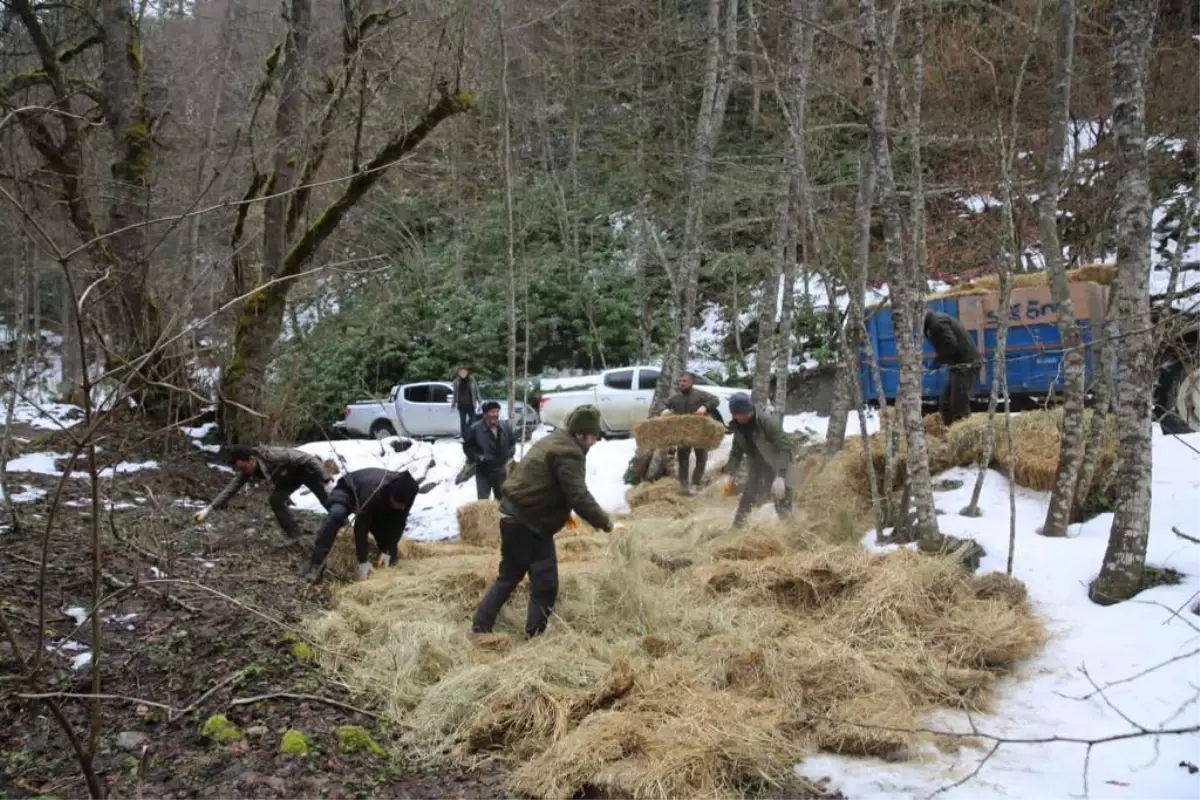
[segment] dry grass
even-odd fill
[[[989,275],[954,287],[944,292],[932,295],[928,299],[975,295],[991,293],[999,290],[999,278],[995,275]],[[1116,268],[1108,265],[1095,264],[1068,271],[1069,282],[1091,282],[1109,286],[1115,278]],[[1014,276],[1013,288],[1023,288],[1046,285],[1049,273],[1043,272],[1018,274]]]
[[[490,500],[483,500],[463,504],[456,512],[460,540],[466,544],[479,545],[499,545],[499,528],[500,514],[498,501]]]
[[[805,476],[797,492],[797,508],[807,516],[816,531],[830,541],[855,541],[863,529],[873,524],[866,462],[860,437],[847,439],[845,447],[827,464],[821,455],[810,456],[799,470]],[[1024,412],[1012,416],[1014,455],[1013,473],[1016,484],[1039,491],[1051,491],[1055,482],[1060,441],[1061,410]],[[986,446],[987,414],[978,412],[946,429],[937,415],[925,416],[925,425],[931,472],[935,475],[953,467],[971,467],[978,463]],[[1092,491],[1108,486],[1116,457],[1115,418],[1110,416],[1106,422]],[[1007,472],[1009,464],[1002,414],[995,417],[996,444],[990,466]],[[869,439],[877,483],[882,490],[886,466],[885,441],[878,433]],[[905,444],[901,436],[894,490],[899,490],[907,479]],[[1089,409],[1085,414],[1085,426],[1090,427],[1093,417]]]
[[[725,432],[725,427],[713,419],[692,415],[671,415],[663,417],[656,417],[634,423],[633,431],[639,450],[649,451],[674,447],[687,447],[711,450],[720,446]]]
[[[694,507],[690,519],[630,518],[627,530],[608,536],[560,535],[560,592],[556,615],[547,634],[530,643],[520,642],[528,590],[521,586],[502,612],[496,634],[476,638],[468,634],[470,613],[497,569],[495,549],[458,544],[414,544],[397,566],[341,591],[336,607],[308,624],[325,665],[359,693],[377,700],[405,731],[407,742],[433,758],[466,760],[486,754],[514,761],[508,789],[517,796],[729,797],[790,776],[792,765],[813,747],[838,752],[901,757],[918,743],[921,716],[941,705],[985,707],[995,678],[1039,648],[1044,632],[1015,587],[992,578],[978,579],[942,558],[906,552],[874,556],[859,546],[830,546],[799,520],[728,531],[729,499]],[[638,495],[638,510],[669,503],[669,491],[651,486]]]

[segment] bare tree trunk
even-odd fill
[[[1058,199],[1061,191],[1064,152],[1070,111],[1070,96],[1075,24],[1075,0],[1058,0],[1057,54],[1055,72],[1055,96],[1039,208],[1039,229],[1054,302],[1057,308],[1058,324],[1063,351],[1064,397],[1058,470],[1054,489],[1041,533],[1046,536],[1063,537],[1067,535],[1081,457],[1083,453],[1084,361],[1079,330],[1076,324],[1057,226]]]
[[[1075,492],[1072,515],[1074,519],[1082,520],[1082,515],[1091,505],[1093,483],[1102,445],[1103,436],[1111,406],[1111,395],[1109,391],[1113,353],[1109,321],[1115,306],[1115,294],[1110,296],[1104,319],[1094,321],[1089,348],[1095,355],[1093,362],[1093,405],[1090,425],[1086,426],[1086,440]]]
[[[849,373],[857,368],[860,343],[864,334],[864,308],[869,267],[871,215],[876,183],[876,167],[872,154],[867,154],[860,162],[858,187],[855,208],[854,255],[851,273],[847,281],[848,307],[845,321],[838,335],[840,358],[836,388],[831,409],[824,450],[826,458],[832,458],[844,445],[849,409],[862,405],[861,393],[852,396],[853,387],[858,384]],[[882,418],[886,400],[881,395],[878,399]]]
[[[511,129],[507,39],[504,28],[504,11],[503,0],[495,0],[495,10],[500,50],[501,113],[502,117],[501,162],[505,184],[505,211],[506,241],[505,260],[508,285],[508,312],[509,334],[507,384],[507,411],[509,420],[515,420],[517,353],[517,324],[516,303],[517,281],[515,262],[513,208],[513,174],[511,148]]]
[[[917,534],[922,541],[936,542],[938,533],[921,408],[921,346],[917,338],[919,308],[923,306],[923,265],[917,264],[915,258],[905,258],[897,196],[887,134],[887,85],[884,78],[886,66],[891,60],[891,37],[881,33],[875,0],[859,0],[859,19],[862,30],[864,73],[869,81],[868,126],[870,144],[878,175],[880,203],[883,216],[887,263],[893,301],[893,319],[900,364],[900,384],[897,404],[907,436],[907,486],[917,510]],[[915,127],[919,130],[920,118],[919,107],[914,107],[912,115]],[[907,515],[908,508],[901,508],[899,514]]]
[[[1099,575],[1090,588],[1089,596],[1095,603],[1108,604],[1128,599],[1140,590],[1143,580],[1151,510],[1152,451],[1151,391],[1154,375],[1154,346],[1148,289],[1151,234],[1151,201],[1145,127],[1145,86],[1148,50],[1154,27],[1155,4],[1147,0],[1114,0],[1112,35],[1113,116],[1118,170],[1117,193],[1117,248],[1118,262],[1116,316],[1122,339],[1118,354],[1117,410],[1120,456],[1117,464],[1115,513],[1109,541]]]
[[[680,369],[686,369],[690,356],[691,325],[696,311],[703,230],[704,199],[715,145],[723,125],[737,43],[738,0],[727,0],[725,31],[722,39],[721,0],[709,0],[707,20],[707,51],[703,91],[693,139],[692,164],[689,173],[681,258],[673,282],[674,304],[676,308],[676,339],[669,355],[665,357],[651,405],[651,415],[660,411]]]

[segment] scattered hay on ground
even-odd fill
[[[670,415],[663,417],[656,417],[636,422],[633,431],[639,450],[649,451],[674,447],[685,447],[712,450],[720,446],[725,433],[725,426],[711,418],[692,415]]]
[[[460,540],[465,543],[477,545],[499,545],[499,525],[500,517],[499,504],[493,500],[482,500],[464,504],[457,509],[457,520]]]
[[[495,634],[477,638],[468,633],[471,610],[495,573],[499,555],[489,548],[413,543],[412,557],[341,592],[336,608],[307,624],[321,661],[358,693],[375,698],[406,732],[406,742],[433,758],[465,760],[491,754],[517,762],[507,788],[519,796],[725,797],[743,795],[749,787],[786,779],[796,761],[812,749],[900,758],[921,742],[920,717],[940,706],[985,708],[996,676],[1036,651],[1044,634],[1023,596],[994,577],[975,578],[946,559],[904,551],[876,556],[857,546],[830,546],[802,524],[774,523],[735,533],[703,516],[713,506],[686,520],[632,518],[626,530],[608,536],[559,536],[560,588],[555,620],[544,637],[521,643],[528,589],[521,585],[503,610]],[[662,503],[667,490],[646,488],[640,509]]]
[[[999,291],[999,277],[994,275],[988,275],[967,283],[961,284],[941,293],[930,295],[928,299],[933,299],[984,294]],[[1067,271],[1069,282],[1090,282],[1105,285],[1111,285],[1117,273],[1115,267],[1101,264],[1094,264]],[[1014,275],[1013,288],[1017,289],[1047,285],[1048,276],[1046,271]]]

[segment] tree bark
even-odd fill
[[[1055,485],[1041,533],[1046,536],[1065,537],[1068,529],[1084,442],[1083,438],[1085,365],[1080,334],[1073,311],[1069,283],[1057,228],[1057,215],[1070,110],[1071,82],[1075,25],[1075,0],[1059,0],[1055,74],[1055,95],[1039,207],[1039,230],[1053,298],[1057,308],[1059,332],[1063,350],[1064,397],[1058,468]]]
[[[513,198],[513,171],[512,164],[510,102],[508,78],[508,52],[507,39],[504,28],[504,11],[503,0],[495,0],[495,10],[501,62],[500,76],[501,92],[501,120],[502,130],[500,160],[504,179],[505,225],[506,240],[505,261],[508,289],[508,318],[509,336],[507,380],[507,412],[509,420],[515,420],[517,352],[517,328],[516,295],[517,281],[514,245]],[[564,210],[568,223],[575,227],[571,221],[564,204]]]
[[[687,181],[687,196],[680,262],[673,280],[673,291],[676,314],[676,337],[669,356],[665,357],[651,405],[651,414],[658,413],[669,394],[679,370],[686,369],[690,358],[691,325],[696,311],[703,230],[704,202],[715,144],[723,125],[737,43],[738,0],[727,0],[725,30],[722,38],[721,0],[709,0],[707,20],[707,49],[703,92],[693,137],[692,162]]]
[[[893,300],[893,320],[900,364],[900,383],[897,404],[907,436],[907,486],[917,510],[917,534],[922,541],[935,541],[938,535],[921,407],[921,345],[917,338],[920,321],[917,317],[923,304],[922,277],[923,265],[904,255],[899,208],[887,132],[887,85],[884,81],[885,65],[891,61],[891,35],[882,36],[875,0],[860,0],[859,7],[865,80],[869,82],[868,121],[868,136],[878,176],[879,196],[884,225],[885,255]],[[919,131],[919,108],[914,118]],[[899,514],[907,515],[908,508],[901,508]]]
[[[1146,106],[1145,89],[1148,50],[1154,27],[1155,4],[1147,0],[1114,0],[1112,34],[1113,121],[1118,172],[1116,199],[1118,272],[1116,282],[1116,316],[1122,343],[1118,349],[1117,412],[1120,454],[1115,481],[1117,495],[1110,537],[1099,575],[1090,588],[1089,596],[1095,603],[1108,604],[1128,599],[1142,589],[1151,510],[1152,449],[1152,400],[1149,388],[1153,384],[1155,345],[1151,322],[1149,288],[1151,233],[1151,201],[1146,143]]]

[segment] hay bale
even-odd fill
[[[688,503],[688,498],[677,480],[665,478],[649,483],[642,483],[629,489],[626,493],[626,501],[632,510],[641,506],[653,503],[668,502]]]
[[[499,525],[500,517],[499,504],[492,500],[482,500],[464,504],[456,512],[460,540],[465,543],[476,545],[497,545],[499,541]]]
[[[725,426],[711,418],[692,415],[667,415],[639,421],[633,425],[633,433],[637,441],[638,449],[644,451],[665,449],[675,447],[685,447],[712,450],[720,446],[725,433]]]
[[[324,562],[324,570],[326,578],[338,581],[346,581],[353,580],[356,574],[357,560],[352,526],[346,525],[339,530],[333,545]]]
[[[974,582],[975,596],[981,599],[993,599],[1002,601],[1014,608],[1024,608],[1028,600],[1028,592],[1024,583],[1012,577],[1000,572],[990,572],[983,575],[977,576]]]
[[[985,294],[999,291],[999,277],[995,275],[988,275],[966,283],[953,287],[945,292],[929,295],[927,299],[934,299]],[[1067,271],[1068,281],[1074,283],[1090,282],[1105,285],[1111,285],[1116,276],[1116,268],[1110,265],[1094,264]],[[1014,275],[1013,288],[1016,289],[1047,285],[1049,273],[1043,271]]]

